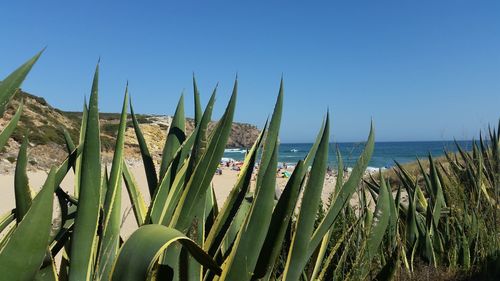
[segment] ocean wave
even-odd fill
[[[223,163],[228,162],[235,162],[236,160],[232,158],[228,157],[222,157],[220,162],[225,162]]]
[[[365,171],[370,172],[378,172],[379,170],[383,170],[381,171],[388,169],[385,167],[374,167],[368,166]]]
[[[232,148],[230,149],[226,149],[225,148],[224,153],[246,153],[246,149],[241,149],[235,148],[237,149]]]
[[[374,173],[378,172],[379,170],[383,171],[388,169],[385,167],[375,167],[369,166],[365,169],[365,173],[373,174]],[[350,173],[354,169],[351,167],[345,167],[346,171]]]

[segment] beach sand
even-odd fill
[[[215,175],[212,182],[214,186],[215,194],[219,209],[223,206],[225,200],[236,182],[238,176],[238,172],[225,167],[222,167],[222,175]],[[4,214],[15,207],[14,182],[14,176],[12,172],[8,174],[0,174],[0,189],[1,193],[0,200],[0,215]],[[123,218],[121,234],[125,240],[137,227],[133,212],[131,209],[131,205],[125,185],[122,183],[122,218]],[[139,164],[130,165],[130,170],[133,174],[139,186],[141,192],[148,206],[150,201],[146,178],[143,166]],[[30,186],[34,193],[38,192],[47,177],[47,172],[43,171],[29,171],[28,174]],[[325,182],[322,194],[322,199],[325,204],[330,194],[333,190],[335,183],[335,176],[327,176]],[[74,173],[70,171],[60,186],[69,194],[73,194]],[[277,186],[281,191],[286,184],[288,178],[277,177]],[[53,202],[57,205],[57,200]],[[251,183],[254,185],[255,181]]]

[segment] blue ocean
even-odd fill
[[[388,168],[394,166],[396,161],[402,164],[415,161],[418,158],[425,158],[430,154],[434,157],[443,156],[445,151],[456,152],[457,148],[454,141],[417,141],[415,142],[376,142],[374,150],[369,166],[376,168]],[[364,142],[345,142],[341,143],[333,143],[330,145],[329,158],[329,166],[333,168],[337,168],[336,147],[340,150],[345,167],[353,167],[364,147]],[[313,143],[281,143],[279,149],[279,162],[283,162],[292,165],[296,164],[298,161],[305,158]],[[224,157],[240,161],[244,159],[246,149],[225,149]],[[472,150],[472,141],[456,141],[464,150]]]

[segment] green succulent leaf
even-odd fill
[[[275,147],[267,167],[266,173],[263,176],[262,186],[257,189],[254,201],[247,217],[239,232],[230,255],[222,266],[223,270],[220,280],[239,280],[243,281],[251,279],[262,247],[264,243],[271,218],[274,205],[274,194],[276,182],[276,170],[278,149],[278,145],[276,141]]]
[[[234,86],[232,95],[225,112],[213,132],[205,153],[203,157],[195,168],[191,177],[187,183],[173,217],[170,225],[185,233],[188,229],[194,216],[195,208],[204,197],[205,193],[209,188],[211,182],[224,151],[231,128],[235,109],[237,93],[237,80]]]
[[[321,197],[325,175],[328,157],[329,137],[329,115],[327,114],[325,124],[322,130],[322,136],[314,159],[309,178],[305,187],[300,210],[295,231],[292,238],[290,249],[288,253],[287,260],[284,273],[283,280],[298,280],[300,277],[309,258],[308,252],[311,236],[313,232],[316,215]]]
[[[181,243],[182,247],[186,248],[193,257],[205,267],[219,274],[221,270],[208,254],[207,254],[193,241],[177,230],[160,225],[146,225],[141,227],[132,234],[122,247],[113,269],[113,274],[111,280],[128,281],[139,281],[146,280],[154,275],[154,270],[160,257],[164,251],[168,251],[168,247],[177,242]]]
[[[57,189],[64,179],[69,170],[76,165],[77,158],[80,156],[83,150],[83,145],[78,145],[65,159],[58,167],[57,169],[55,178],[56,188]],[[79,170],[75,168],[75,178],[76,176],[76,171],[78,171]]]
[[[123,170],[123,177],[129,196],[130,200],[132,204],[132,207],[136,220],[138,226],[142,226],[145,222],[147,210],[146,204],[142,195],[138,187],[138,185],[132,174],[129,170],[125,162],[122,164]]]
[[[72,238],[70,260],[71,259],[69,281],[87,281],[93,278],[95,260],[97,245],[97,229],[99,221],[99,216],[101,197],[101,177],[100,136],[98,106],[98,82],[99,66],[97,66],[94,77],[91,93],[88,112],[88,116],[81,162],[81,170],[78,211],[76,215],[74,231]]]
[[[12,222],[15,220],[15,209],[11,210],[12,211],[7,212],[1,216],[0,217],[0,233],[2,233],[10,224]],[[1,247],[1,242],[0,245]]]
[[[197,122],[195,138],[191,155],[189,162],[186,178],[188,181],[194,169],[199,162],[206,151],[208,143],[208,125],[211,120],[213,108],[215,100],[216,93],[217,87],[213,92],[211,97],[200,120]]]
[[[27,164],[27,152],[28,140],[27,136],[25,136],[20,147],[16,164],[16,167],[14,179],[15,196],[16,202],[16,219],[18,224],[20,223],[24,216],[28,211],[32,202],[31,191],[29,186],[29,182],[26,170]]]
[[[65,141],[66,147],[68,151],[68,153],[70,153],[77,148],[73,141],[69,133],[66,128],[63,127],[62,129]]]
[[[132,103],[130,100],[130,108],[134,129],[139,146],[146,176],[148,184],[150,197],[153,197],[158,186],[158,179],[155,166],[142,132],[140,128],[139,124],[133,109]]]
[[[200,99],[200,93],[199,93],[195,77],[194,72],[193,74],[193,91],[194,97],[195,117],[195,127],[196,127],[200,124],[202,116],[202,111]]]
[[[340,212],[347,203],[358,186],[371,158],[374,147],[374,129],[372,123],[369,135],[364,150],[356,163],[348,180],[342,186],[336,195],[335,200],[328,210],[327,213],[319,225],[313,233],[308,251],[310,257],[321,242],[324,236],[331,227],[337,218]]]
[[[274,147],[278,140],[279,131],[281,122],[283,102],[284,91],[283,78],[280,84],[279,93],[275,105],[273,113],[266,136],[259,167],[259,172],[257,176],[256,185],[257,188],[261,186],[261,182],[263,181],[263,177],[267,170],[267,166],[268,166],[274,150]]]
[[[55,173],[55,169],[51,169],[44,185],[41,190],[34,199],[28,211],[25,215],[23,219],[11,234],[3,247],[0,251],[0,277],[5,280],[20,281],[24,280],[28,281],[33,280],[41,265],[46,253],[47,248],[49,244],[49,237],[51,224]]]
[[[74,195],[77,199],[78,198],[80,189],[81,173],[82,169],[82,159],[81,152],[79,154],[74,157],[74,165],[73,163],[75,175],[74,180]],[[87,130],[88,114],[88,109],[87,102],[85,99],[83,106],[82,113],[82,117],[79,136],[79,146],[81,147],[81,151],[84,151],[83,150],[83,144],[85,141],[85,135]]]
[[[98,263],[98,267],[96,272],[98,280],[108,280],[111,275],[111,269],[114,261],[118,253],[120,237],[122,181],[123,154],[125,139],[125,134],[127,119],[128,91],[128,86],[127,84],[120,119],[119,127],[117,135],[111,170],[104,203],[104,219],[102,240],[100,244],[100,249]]]
[[[169,128],[162,154],[162,159],[160,167],[160,182],[166,174],[168,166],[174,166],[174,170],[177,171],[178,169],[178,163],[172,163],[177,159],[174,157],[177,150],[186,139],[185,130],[184,98],[185,96],[181,95],[173,118]]]
[[[209,254],[214,255],[219,247],[221,242],[242,204],[249,189],[254,166],[256,161],[258,150],[261,144],[264,133],[267,127],[267,123],[254,144],[247,154],[246,156],[237,180],[233,188],[224,203],[205,241],[204,248]]]
[[[3,149],[3,148],[14,131],[20,119],[22,113],[23,107],[23,102],[21,102],[13,117],[0,133],[0,150]]]
[[[304,166],[304,161],[300,160],[296,166],[281,195],[274,209],[272,217],[264,244],[260,253],[256,268],[255,267],[254,278],[262,278],[265,280],[269,280],[271,274],[274,266],[282,247],[283,242],[285,242],[285,235],[295,208],[300,192],[301,187],[304,183],[306,170]]]
[[[225,264],[223,274],[220,280],[233,280],[236,278],[242,280],[251,280],[254,269],[258,261],[261,249],[265,241],[274,205],[274,197],[276,182],[276,172],[278,152],[278,137],[282,114],[283,98],[283,80],[281,80],[279,92],[264,143],[259,169],[257,176],[255,192],[255,198],[249,214],[236,239],[235,244],[228,259]]]
[[[389,223],[391,212],[390,208],[391,204],[390,205],[391,196],[381,172],[380,173],[381,189],[378,197],[370,230],[370,232],[367,238],[367,250],[368,260],[370,260],[375,256],[384,236],[386,232],[387,227]]]
[[[45,266],[42,267],[37,273],[34,279],[34,281],[58,281],[59,279],[57,273],[57,269],[53,258],[52,255],[48,254],[49,264]]]
[[[7,105],[13,97],[20,86],[33,66],[42,54],[44,50],[42,50],[18,68],[8,76],[0,82],[0,116],[3,116],[5,109]]]

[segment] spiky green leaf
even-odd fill
[[[75,225],[71,243],[70,268],[69,281],[87,281],[93,278],[96,250],[97,237],[96,236],[99,219],[100,202],[101,170],[99,117],[98,108],[98,84],[99,66],[97,65],[93,81],[88,112],[88,117],[82,154],[81,171],[78,211],[75,220]]]
[[[138,185],[132,174],[130,172],[125,162],[123,164],[123,177],[129,196],[130,200],[132,204],[132,208],[136,219],[137,225],[140,226],[144,224],[147,211],[146,204],[142,195],[138,187]]]
[[[168,251],[168,247],[176,242],[181,243],[197,261],[207,268],[215,272],[220,273],[220,269],[216,263],[194,242],[177,230],[160,225],[146,225],[141,227],[130,236],[121,249],[119,255],[113,268],[112,280],[127,281],[138,281],[147,280],[148,277],[152,277],[153,272],[159,258],[164,251]]]
[[[3,280],[18,281],[29,281],[33,280],[43,261],[49,242],[49,238],[52,214],[55,169],[51,169],[43,187],[34,199],[29,210],[17,227],[9,237],[5,245],[0,251],[0,275]]]
[[[26,135],[25,136],[20,147],[16,164],[15,176],[14,177],[14,183],[16,206],[16,217],[17,223],[20,223],[24,216],[28,211],[32,202],[31,191],[29,186],[29,182],[26,169],[27,167],[27,153],[28,139]]]
[[[155,166],[151,155],[148,148],[142,132],[140,128],[139,124],[133,109],[132,103],[130,100],[130,108],[134,129],[139,146],[146,176],[148,184],[150,197],[152,197],[155,193],[155,191],[158,186],[158,179]]]
[[[328,157],[329,137],[329,117],[327,113],[324,127],[322,130],[322,137],[320,142],[314,159],[309,178],[305,187],[299,215],[297,221],[297,225],[292,240],[286,263],[283,280],[298,280],[309,258],[308,252],[311,236],[313,232],[316,215],[321,197],[325,175]]]
[[[161,181],[165,175],[169,166],[173,165],[176,172],[178,169],[178,163],[172,163],[176,160],[174,157],[176,151],[186,139],[185,130],[184,98],[185,96],[181,95],[173,118],[169,128],[162,154],[162,158],[160,168],[159,177]]]
[[[178,207],[176,209],[170,225],[183,232],[187,231],[195,214],[194,213],[195,206],[204,198],[205,193],[208,189],[217,167],[222,156],[230,133],[235,109],[237,94],[237,80],[234,86],[232,95],[225,112],[213,132],[205,154],[196,167],[179,201]]]
[[[348,180],[343,185],[336,195],[335,200],[328,210],[327,213],[315,231],[311,239],[310,246],[308,250],[309,256],[311,255],[321,242],[324,236],[334,223],[341,210],[347,203],[358,186],[371,158],[374,147],[374,129],[372,123],[369,135],[364,150],[360,156],[354,167]]]
[[[44,50],[42,50],[18,68],[8,76],[0,82],[0,116],[3,116],[3,114],[7,105],[13,97],[20,86],[33,66],[42,54]]]
[[[260,188],[256,189],[256,193],[254,201],[247,217],[239,232],[232,250],[229,256],[222,267],[223,271],[220,280],[242,280],[240,281],[251,280],[255,266],[258,260],[259,254],[264,243],[269,225],[272,215],[272,210],[274,206],[274,194],[276,182],[276,170],[278,150],[278,145],[276,141],[269,163],[268,163],[266,172],[263,176]]]
[[[123,153],[125,140],[125,134],[127,119],[128,91],[128,84],[125,92],[116,141],[113,158],[109,181],[107,187],[106,198],[104,202],[104,219],[102,241],[100,245],[100,250],[98,260],[98,266],[96,274],[98,280],[108,280],[111,276],[111,271],[112,265],[117,255],[119,247],[120,235],[121,212],[122,178]]]
[[[267,123],[254,144],[247,154],[246,156],[237,180],[232,190],[226,199],[222,208],[217,216],[204,244],[204,248],[209,254],[214,255],[233,220],[234,217],[238,211],[249,189],[254,166],[256,161],[257,153],[261,143],[265,131],[267,127]]]
[[[21,116],[23,108],[23,102],[21,102],[13,117],[0,133],[0,151],[4,146],[7,142],[11,135],[14,131]]]

